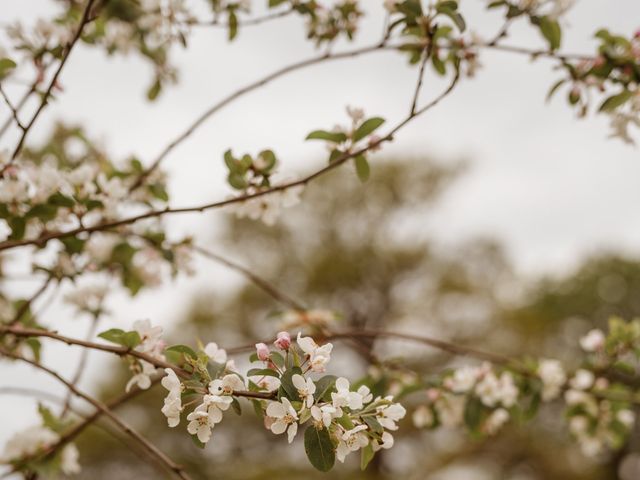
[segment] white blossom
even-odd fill
[[[363,408],[363,396],[357,392],[350,391],[350,383],[346,378],[340,377],[335,381],[336,391],[331,393],[332,402],[335,407],[347,407],[353,410],[357,410]]]
[[[316,342],[310,337],[302,337],[300,331],[298,334],[297,341],[298,345],[301,349],[308,357],[311,370],[317,373],[324,373],[327,364],[330,360],[330,356],[333,346],[331,343],[327,343],[319,347]]]
[[[346,456],[350,453],[365,447],[370,443],[367,435],[362,432],[367,429],[367,425],[358,425],[352,429],[345,431],[339,438],[339,442],[336,451],[336,457],[340,462],[344,462]]]
[[[227,354],[225,350],[221,348],[220,349],[215,342],[211,342],[206,345],[204,349],[204,353],[209,357],[209,359],[215,363],[226,364],[227,360]]]
[[[539,362],[537,373],[543,384],[542,399],[545,401],[549,401],[558,397],[566,381],[566,374],[561,364],[558,360],[550,359],[544,359]]]
[[[492,435],[498,432],[502,427],[510,418],[508,411],[503,408],[498,408],[492,412],[486,420],[483,426],[486,433]]]
[[[595,352],[600,350],[604,347],[606,338],[604,333],[599,329],[591,329],[585,336],[581,338],[579,342],[582,349],[587,352]]]
[[[406,415],[406,410],[400,403],[391,403],[376,408],[376,417],[379,423],[385,428],[389,430],[398,430],[396,423]],[[386,397],[386,401],[391,401],[391,397]]]
[[[209,392],[214,395],[232,395],[234,391],[240,391],[246,388],[245,384],[239,376],[235,374],[227,374],[221,379],[216,379],[210,382],[208,386]]]
[[[578,390],[588,390],[593,386],[595,378],[594,374],[590,371],[585,369],[579,369],[574,375],[570,382],[571,388]]]
[[[416,428],[424,428],[431,427],[434,423],[435,419],[433,413],[431,409],[425,405],[419,405],[414,411],[412,415],[412,419],[413,423]]]
[[[333,419],[341,417],[343,413],[341,409],[337,408],[330,404],[325,404],[320,406],[312,405],[310,412],[313,419],[323,424],[327,428],[332,424]]]
[[[283,397],[280,402],[272,401],[267,407],[266,414],[270,423],[269,428],[275,434],[283,434],[286,430],[288,437],[288,442],[291,443],[296,436],[298,425],[298,417],[297,413],[287,398]]]
[[[513,380],[513,376],[508,372],[503,372],[499,378],[492,372],[488,372],[475,387],[475,391],[484,405],[491,407],[501,404],[506,407],[510,407],[514,405],[518,396],[518,390]]]
[[[161,385],[169,391],[168,395],[164,398],[164,405],[161,411],[167,418],[169,427],[174,427],[178,425],[180,421],[180,415],[182,411],[181,396],[183,386],[173,369],[165,368],[166,376],[162,378]]]
[[[308,409],[314,404],[314,399],[313,395],[316,390],[316,386],[311,378],[306,378],[298,374],[292,375],[292,382],[297,391],[300,396],[303,403]]]

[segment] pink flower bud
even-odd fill
[[[284,331],[277,333],[277,338],[274,343],[274,345],[278,348],[282,350],[288,350],[291,344],[291,338],[289,333],[285,331]]]
[[[262,361],[266,361],[269,359],[270,353],[268,346],[264,343],[258,343],[255,345],[258,359]]]

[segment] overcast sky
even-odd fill
[[[458,242],[477,235],[496,237],[504,243],[511,259],[522,273],[559,272],[571,267],[582,257],[603,247],[640,253],[640,227],[638,223],[640,150],[608,138],[607,118],[593,115],[579,121],[560,95],[549,104],[544,101],[548,88],[559,77],[548,60],[535,61],[507,53],[483,52],[477,78],[462,81],[456,92],[428,114],[401,131],[385,152],[391,154],[434,157],[445,162],[470,161],[470,171],[452,187],[426,226],[442,242]],[[303,23],[293,17],[242,30],[234,44],[227,45],[224,31],[204,28],[193,32],[188,51],[175,50],[174,62],[180,69],[180,84],[165,91],[160,100],[150,105],[143,95],[152,75],[149,67],[137,57],[108,58],[100,52],[81,47],[74,51],[61,77],[64,91],[40,119],[40,128],[30,139],[37,142],[56,118],[82,124],[117,157],[134,153],[147,161],[153,158],[201,112],[228,93],[288,63],[314,55],[314,47],[304,40]],[[253,153],[271,147],[283,161],[283,172],[309,172],[320,165],[326,150],[318,143],[302,141],[309,131],[345,121],[344,105],[363,106],[368,114],[383,116],[393,125],[407,114],[418,71],[408,66],[404,56],[388,52],[318,65],[286,76],[230,105],[209,121],[167,158],[165,166],[170,172],[172,203],[176,206],[196,204],[226,197],[222,154],[227,148]],[[640,3],[636,0],[581,0],[566,18],[565,51],[590,53],[594,49],[593,33],[602,25],[627,36],[640,27]],[[175,296],[212,276],[227,273],[214,268],[194,279],[182,280],[158,293],[145,294],[132,303],[124,295],[114,304],[120,326],[143,316],[168,326],[183,306]],[[1,414],[0,445],[14,429],[34,422],[34,403],[0,396]],[[3,3],[3,23],[13,18],[31,22],[53,10],[56,2],[40,0]],[[500,26],[500,15],[483,12],[481,0],[463,0],[462,5],[472,29],[488,37]],[[32,375],[29,369],[4,366],[0,364],[0,386],[25,384],[25,377],[46,388],[55,388],[48,382]],[[377,6],[365,20],[356,44],[365,45],[376,41],[381,33],[382,12]],[[174,232],[211,232],[210,220],[205,231],[199,214],[170,219]],[[544,47],[542,40],[525,25],[517,24],[508,43]],[[55,346],[47,358],[55,366],[68,369],[74,359],[65,347]],[[425,83],[423,99],[437,95],[444,85],[430,73]],[[82,332],[83,326],[59,327],[70,332]],[[66,311],[57,305],[52,311],[60,315]]]

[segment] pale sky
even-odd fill
[[[472,163],[469,172],[451,188],[434,214],[424,221],[429,234],[445,242],[460,242],[477,235],[494,237],[503,242],[511,259],[523,274],[565,271],[587,254],[605,247],[640,254],[640,227],[637,221],[640,202],[640,152],[635,148],[608,138],[607,118],[594,115],[578,120],[561,95],[546,105],[545,94],[558,77],[549,60],[532,61],[509,53],[483,52],[478,77],[462,81],[456,92],[427,115],[402,130],[384,153],[415,156],[432,156],[444,162],[464,159]],[[174,62],[181,70],[179,85],[167,89],[159,101],[149,105],[143,94],[150,81],[150,68],[136,57],[112,58],[83,47],[74,51],[62,75],[63,92],[40,119],[41,132],[33,135],[31,142],[43,137],[44,127],[59,118],[82,124],[117,157],[134,153],[149,162],[202,111],[228,93],[284,65],[316,54],[312,45],[305,41],[301,20],[293,17],[242,30],[234,44],[227,45],[224,31],[204,28],[193,32],[189,51],[175,50]],[[282,173],[310,172],[324,161],[325,150],[321,144],[303,141],[308,131],[346,122],[345,105],[363,106],[368,114],[384,116],[392,126],[407,114],[418,70],[408,67],[405,56],[387,52],[345,61],[330,62],[290,74],[230,105],[209,121],[166,159],[173,205],[184,206],[220,199],[231,193],[225,185],[222,154],[227,148],[252,153],[271,147],[283,161]],[[593,32],[603,26],[627,36],[640,27],[640,3],[636,0],[581,0],[566,18],[564,50],[584,54],[594,50]],[[154,322],[169,326],[182,309],[187,291],[207,280],[226,278],[227,271],[207,266],[206,273],[142,295],[133,302],[121,294],[113,305],[120,328],[137,318],[151,318]],[[1,412],[0,446],[14,430],[35,422],[35,403],[14,397],[0,397]],[[50,12],[55,2],[42,0],[4,1],[2,23],[19,18],[29,22]],[[462,7],[472,28],[488,37],[500,26],[500,15],[483,12],[481,0],[463,0]],[[61,391],[29,370],[0,363],[0,386],[30,386]],[[211,233],[211,217],[192,215],[170,219],[173,232]],[[371,44],[380,36],[382,15],[377,1],[362,1],[363,6],[376,5],[357,40],[357,45]],[[52,345],[46,358],[55,368],[68,372],[75,359],[66,347]],[[520,21],[508,44],[545,47],[539,36]],[[438,94],[445,84],[430,73],[425,82],[423,100]],[[61,330],[82,336],[84,327],[55,322]],[[48,311],[59,318],[70,313],[58,304]],[[96,358],[91,371],[99,372],[101,362]],[[353,47],[341,43],[336,50]]]

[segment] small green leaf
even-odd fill
[[[243,175],[236,173],[230,173],[227,179],[230,186],[238,190],[244,190],[248,185],[246,180]]]
[[[176,352],[192,358],[195,359],[198,357],[195,351],[191,348],[189,346],[178,344],[179,345],[174,345],[169,347],[165,349],[165,352]]]
[[[241,405],[240,404],[237,398],[234,397],[232,401],[231,405],[235,413],[240,416],[242,413]]]
[[[159,80],[156,80],[152,85],[147,91],[147,96],[148,100],[153,101],[158,97],[161,92],[162,88],[162,86]]]
[[[460,32],[464,32],[466,28],[466,22],[462,16],[457,10],[452,8],[447,5],[439,5],[435,8],[438,12],[449,17],[460,31]]]
[[[306,429],[304,436],[305,451],[310,462],[318,471],[327,472],[332,468],[335,462],[335,454],[329,433],[327,429],[316,429],[313,425]]]
[[[315,382],[316,390],[314,396],[316,400],[330,400],[330,394],[332,390],[334,390],[335,383],[338,378],[334,375],[326,375]]]
[[[230,11],[228,21],[229,31],[228,35],[228,39],[231,41],[237,36],[238,30],[238,19],[236,15],[233,11]]]
[[[122,342],[123,346],[130,348],[134,348],[139,345],[142,341],[138,332],[136,331],[125,332],[122,336]]]
[[[558,81],[557,81],[550,89],[545,100],[550,101],[553,96],[557,91],[567,80],[566,79],[562,79]]]
[[[624,104],[633,97],[633,92],[626,90],[618,94],[609,97],[603,102],[599,108],[599,112],[609,112],[614,110]]]
[[[367,181],[370,175],[370,169],[368,161],[364,155],[357,155],[354,159],[356,170],[357,175],[361,182]]]
[[[368,444],[368,445],[361,449],[361,459],[360,466],[361,470],[365,470],[368,465],[373,458],[374,456],[374,452],[371,443]]]
[[[9,74],[9,72],[16,68],[16,66],[17,66],[15,62],[9,58],[1,58],[0,61],[0,79],[4,78],[5,77]]]
[[[560,25],[556,20],[553,20],[549,17],[541,17],[539,25],[541,33],[545,38],[549,44],[550,50],[555,50],[559,48],[561,44],[562,32]]]
[[[268,376],[279,377],[279,373],[271,369],[266,369],[252,368],[254,369],[250,369],[247,373],[247,376]]]
[[[382,118],[378,117],[372,117],[363,122],[358,129],[354,132],[353,141],[356,142],[364,138],[372,133],[386,121]]]
[[[317,130],[312,132],[307,135],[306,140],[310,140],[315,139],[327,141],[335,143],[340,143],[345,142],[347,138],[346,134],[339,132],[330,132],[321,130]]]
[[[121,344],[122,337],[125,332],[121,329],[114,328],[106,331],[102,332],[97,335],[98,337],[113,343]]]
[[[298,392],[296,388],[293,384],[292,379],[293,375],[302,373],[302,370],[298,367],[294,367],[284,372],[281,378],[281,387],[284,391],[288,399],[292,401],[299,401],[300,399]]]

